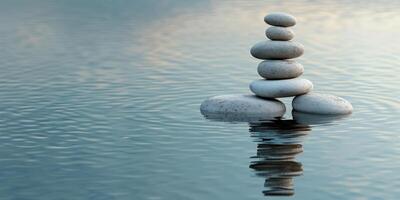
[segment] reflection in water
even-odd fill
[[[265,122],[250,123],[250,130],[251,136],[256,138],[257,146],[257,155],[251,158],[253,159],[249,167],[255,170],[257,175],[265,178],[265,182],[264,185],[266,189],[263,191],[264,195],[283,195],[288,196],[294,194],[294,190],[293,177],[296,176],[302,175],[303,169],[301,163],[296,161],[295,156],[304,151],[301,142],[303,137],[311,130],[310,126],[298,123],[294,120],[273,120]]]
[[[265,178],[264,191],[262,191],[265,196],[287,196],[294,195],[294,177],[299,176],[303,174],[303,167],[301,163],[296,160],[296,156],[304,151],[302,143],[306,135],[311,132],[311,127],[317,125],[328,125],[338,120],[348,117],[350,115],[318,115],[292,111],[292,119],[287,119],[273,118],[266,116],[214,114],[210,114],[202,113],[205,118],[215,121],[234,122],[248,122],[250,127],[249,131],[251,135],[257,143],[257,151],[256,155],[251,157],[252,160],[249,167],[255,171],[256,175]]]
[[[303,171],[302,164],[296,160],[296,156],[303,152],[302,142],[304,138],[311,130],[311,126],[319,124],[330,124],[335,121],[346,117],[349,115],[318,115],[296,112],[292,112],[293,119],[289,120],[285,120],[283,119],[249,123],[250,128],[249,131],[257,143],[257,155],[252,157],[253,160],[249,167],[255,170],[257,175],[265,178],[265,182],[264,185],[266,189],[263,192],[265,196],[280,195],[288,196],[294,194],[294,184],[293,178],[302,174]]]

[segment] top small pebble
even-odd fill
[[[293,16],[289,14],[281,12],[274,12],[269,14],[264,17],[264,21],[268,24],[273,26],[286,27],[290,27],[295,25],[296,23],[296,18]]]

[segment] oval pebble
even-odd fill
[[[331,123],[336,122],[343,119],[348,117],[350,115],[331,115],[315,114],[311,113],[299,112],[295,110],[292,110],[292,114],[293,120],[295,120],[297,123],[305,125],[312,125],[327,124]]]
[[[200,109],[202,114],[205,115],[221,114],[228,115],[234,118],[236,116],[240,116],[241,118],[245,118],[255,116],[259,116],[270,119],[283,116],[286,110],[285,105],[281,101],[274,99],[265,99],[258,97],[254,95],[234,94],[229,95],[221,95],[212,97],[207,99],[201,104]]]
[[[260,59],[288,59],[295,58],[301,56],[304,52],[304,47],[300,43],[288,41],[272,41],[268,40],[266,41],[262,41],[257,43],[251,48],[250,52],[253,57]]]
[[[306,79],[298,78],[293,79],[273,80],[259,80],[253,81],[250,85],[250,90],[258,96],[269,98],[275,98],[295,96],[303,94],[310,92],[313,88],[312,82]]]
[[[266,30],[265,34],[268,38],[272,40],[287,41],[292,40],[294,36],[294,32],[289,28],[280,27],[276,27],[272,26],[267,29]]]
[[[326,94],[312,93],[299,96],[293,99],[292,105],[294,110],[301,112],[311,113],[318,114],[337,115],[346,114],[350,114],[353,110],[351,103],[344,99],[333,95]]]
[[[303,74],[304,70],[303,66],[299,63],[293,60],[265,60],[260,63],[257,70],[259,75],[264,78],[269,79],[287,79],[294,78],[298,77]]]
[[[274,12],[269,14],[264,17],[264,21],[268,24],[274,26],[287,27],[294,26],[296,23],[296,18],[293,16],[289,14],[281,12]]]

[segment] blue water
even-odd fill
[[[8,200],[37,199],[43,200],[64,199],[130,199],[141,200],[202,199],[397,199],[400,194],[399,156],[400,152],[399,120],[400,112],[400,75],[399,71],[400,55],[400,2],[392,0],[377,1],[233,1],[139,0],[131,1],[117,0],[81,1],[75,0],[43,1],[1,0],[0,5],[0,199]],[[199,111],[199,106],[206,97],[223,94],[249,93],[248,84],[259,77],[256,71],[258,61],[250,56],[249,48],[258,41],[265,39],[263,16],[270,11],[286,11],[296,16],[299,22],[294,28],[295,40],[305,45],[305,54],[297,60],[305,66],[304,77],[312,81],[317,91],[338,95],[349,100],[355,109],[351,116],[341,119],[331,119],[296,116],[291,113],[290,98],[282,99],[288,110],[283,120],[264,122],[232,122],[204,118]],[[282,191],[291,197],[273,197],[268,195]]]

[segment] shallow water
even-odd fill
[[[294,195],[282,199],[396,199],[400,194],[399,154],[400,150],[399,122],[400,48],[400,1],[295,1],[291,2],[269,1],[186,1],[182,0],[148,1],[100,0],[95,3],[73,0],[31,2],[5,0],[0,2],[0,94],[1,98],[0,109],[0,199],[240,199],[259,199],[277,192]],[[295,40],[304,44],[306,52],[299,60],[305,67],[304,77],[312,81],[316,90],[341,96],[352,102],[355,110],[351,116],[339,120],[291,115],[290,98],[284,100],[288,110],[283,120],[264,122],[230,122],[206,119],[199,113],[199,105],[207,97],[220,94],[249,93],[248,84],[258,77],[256,68],[259,61],[250,56],[249,49],[256,42],[265,38],[263,17],[268,11],[288,11],[297,17],[298,23],[294,28]]]

